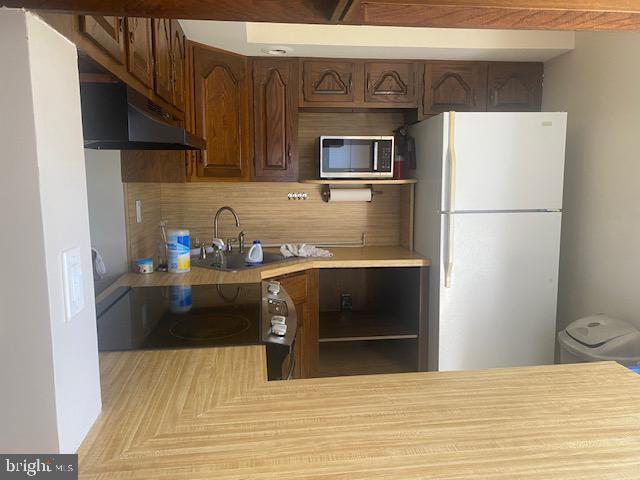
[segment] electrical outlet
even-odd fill
[[[135,202],[136,222],[136,223],[140,224],[142,221],[141,202],[140,200],[136,200]]]
[[[352,295],[351,293],[341,293],[340,300],[340,311],[351,311],[353,306],[353,302]]]

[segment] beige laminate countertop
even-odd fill
[[[417,373],[266,382],[264,346],[207,349],[101,353],[103,412],[79,450],[80,479],[262,480],[345,479],[351,480],[392,479],[486,480],[499,479],[575,480],[608,479],[640,479],[640,377],[613,362],[461,372]]]
[[[126,274],[121,277],[111,286],[97,297],[97,301],[102,299],[117,287],[122,286],[162,286],[186,284],[195,285],[199,284],[252,283],[258,282],[264,279],[315,268],[347,268],[370,267],[417,267],[430,265],[430,260],[417,253],[401,247],[342,247],[329,249],[334,255],[329,258],[296,258],[238,272],[225,272],[195,267],[190,272],[181,274],[174,274],[163,272],[156,272],[144,275],[133,273]]]

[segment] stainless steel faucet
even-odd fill
[[[220,239],[219,235],[218,220],[221,213],[226,210],[230,212],[234,216],[236,227],[240,227],[240,223],[239,218],[236,212],[231,207],[227,206],[222,206],[216,213],[214,219],[214,239]],[[245,234],[242,231],[241,234]],[[243,253],[242,250],[241,248],[241,253]]]

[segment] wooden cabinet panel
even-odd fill
[[[128,52],[127,57],[127,67],[129,72],[147,87],[153,88],[153,78],[154,66],[152,47],[152,31],[151,20],[147,18],[137,18],[131,17],[126,19]]]
[[[425,65],[423,109],[425,115],[432,115],[449,111],[485,111],[487,107],[487,64],[464,62],[430,62]]]
[[[153,39],[155,66],[155,90],[156,94],[166,101],[172,103],[173,101],[172,74],[171,41],[172,40],[171,31],[171,21],[168,19],[153,19]]]
[[[253,131],[254,167],[253,178],[259,180],[297,180],[298,168],[297,135],[298,137],[297,118],[298,75],[297,60],[287,60],[255,59],[253,63]]]
[[[319,363],[318,322],[319,274],[317,269],[277,278],[283,287],[292,298],[294,303],[298,320],[298,334],[294,350],[296,359],[296,365],[294,371],[294,378],[309,378],[317,376]]]
[[[195,132],[206,140],[206,150],[198,154],[197,177],[217,177],[239,179],[248,179],[249,131],[247,61],[246,57],[199,45],[194,45],[193,52]]]
[[[378,104],[383,107],[391,105],[397,107],[415,108],[417,105],[416,82],[416,62],[408,61],[402,62],[368,62],[364,64],[365,82],[364,101],[371,106]]]
[[[487,110],[492,111],[541,111],[542,95],[543,63],[490,63],[488,71],[488,83],[489,99]]]
[[[172,70],[172,97],[174,106],[183,112],[186,102],[186,79],[185,75],[186,63],[185,37],[182,28],[177,20],[171,20],[170,30],[171,32],[171,48]]]
[[[356,69],[356,62],[352,61],[320,60],[302,60],[302,103],[311,106],[327,106],[353,103],[356,99],[354,95],[354,89]]]
[[[104,51],[114,60],[119,64],[124,65],[126,60],[126,44],[124,36],[124,18],[111,16],[87,16],[79,16],[79,31],[81,35],[87,38]]]

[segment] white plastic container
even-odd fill
[[[262,246],[260,240],[254,240],[252,245],[247,254],[245,259],[247,263],[255,264],[258,263],[262,263],[264,258]]]
[[[168,271],[174,273],[184,273],[190,271],[190,235],[189,230],[183,229],[173,229],[167,231],[167,244],[168,266]]]

